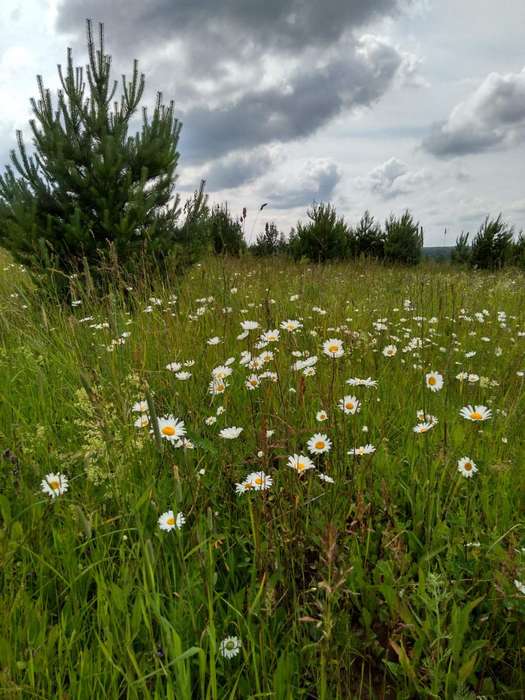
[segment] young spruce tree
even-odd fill
[[[91,21],[87,21],[88,64],[85,69],[73,66],[72,51],[67,49],[67,69],[58,68],[61,85],[56,105],[38,75],[39,100],[31,99],[34,116],[30,122],[35,152],[29,156],[20,131],[17,132],[18,151],[11,151],[12,164],[0,178],[0,244],[10,251],[15,258],[38,273],[70,273],[86,263],[95,267],[107,254],[116,255],[119,263],[129,268],[145,253],[164,255],[172,246],[177,236],[176,223],[180,213],[178,196],[174,196],[175,172],[179,156],[177,146],[181,125],[175,117],[173,101],[166,107],[159,92],[151,116],[143,107],[141,129],[129,136],[130,123],[137,111],[145,86],[145,74],[139,74],[138,61],[134,61],[131,81],[122,76],[122,93],[119,100],[114,99],[119,82],[110,78],[111,57],[105,53],[103,25],[99,25],[98,46],[94,41]]]

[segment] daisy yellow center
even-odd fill
[[[338,352],[340,346],[333,344],[329,346],[329,352],[334,353]]]
[[[298,462],[297,465],[297,470],[299,471],[303,471],[305,468],[305,463],[303,462]]]
[[[324,441],[317,441],[314,446],[315,446],[316,449],[322,449],[326,446],[325,445]]]
[[[435,377],[430,377],[428,380],[428,384],[431,385],[435,385],[437,381]]]
[[[467,461],[464,465],[464,469],[467,471],[473,470],[472,469],[472,463],[468,462]]]
[[[351,402],[347,402],[345,405],[345,406],[348,410],[352,410],[354,408],[354,404]]]
[[[250,382],[250,384],[254,386],[257,385],[257,380],[255,379],[251,379]]]
[[[53,480],[49,482],[48,482],[51,489],[55,491],[60,489],[60,481],[58,480]]]
[[[263,478],[259,477],[256,477],[255,479],[255,483],[258,485],[262,485],[264,482]]]
[[[171,516],[166,519],[166,524],[170,526],[176,525],[175,524],[175,518],[172,516]]]
[[[162,433],[167,436],[174,436],[176,433],[176,429],[172,426],[167,425],[169,426],[164,426],[162,429]]]
[[[482,416],[480,412],[478,411],[473,411],[475,412],[471,412],[470,417],[473,420],[481,420],[482,418]]]

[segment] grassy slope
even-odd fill
[[[193,269],[180,286],[158,284],[153,295],[163,302],[145,314],[149,295],[116,293],[101,303],[80,295],[82,305],[73,309],[38,301],[16,268],[0,269],[0,448],[8,451],[0,463],[1,559],[0,696],[7,698],[293,698],[470,697],[469,692],[513,699],[525,696],[523,664],[525,598],[512,582],[525,579],[523,380],[516,373],[524,368],[525,290],[523,277],[474,275],[434,267],[408,271],[369,266],[306,267],[284,262],[211,261]],[[242,349],[252,349],[258,332],[239,342],[240,320],[254,319],[266,330],[288,319],[302,319],[305,329],[293,335],[283,331],[267,369],[278,372],[278,383],[267,380],[254,392],[243,386],[249,371],[237,362]],[[133,427],[132,404],[149,393],[158,415],[171,413],[184,420],[195,450],[176,449]],[[286,465],[288,455],[306,451],[306,440],[317,430],[329,434],[334,449],[315,461],[336,483],[321,482],[314,470],[300,477]],[[274,477],[269,491],[235,496],[235,483],[257,468]],[[231,356],[236,358],[226,393],[214,398],[207,393],[211,370]],[[70,476],[70,491],[53,501],[39,490],[45,474],[59,471]],[[318,355],[317,374],[308,378],[290,369],[296,349]],[[458,409],[469,403],[490,405],[494,418],[479,425],[461,419]],[[162,532],[157,525],[158,515],[171,508],[188,519],[180,532]],[[426,435],[413,433],[418,408],[439,417],[439,424]],[[242,653],[228,662],[217,653],[221,638],[238,635]],[[346,355],[334,361],[322,354],[321,342],[331,337],[344,339]],[[179,381],[164,365],[175,360],[195,360],[190,381]],[[343,394],[355,394],[363,401],[360,414],[345,416],[336,407]],[[444,390],[432,394],[425,386],[424,373],[434,368],[445,376]],[[497,381],[497,386],[461,383],[454,377],[463,370]],[[471,480],[461,477],[456,461],[468,454],[480,469]],[[357,459],[346,454],[349,447],[374,443],[377,453]],[[224,426],[243,426],[241,438],[229,442],[217,436]],[[379,388],[349,387],[345,379],[372,376]],[[386,359],[380,350],[392,342],[399,348],[396,357]],[[203,423],[221,405],[226,409],[213,426]],[[423,348],[402,351],[414,337],[423,339]],[[330,414],[327,423],[315,421],[321,407]],[[131,332],[123,344],[108,348],[124,332]],[[217,346],[205,344],[215,334],[224,340]],[[497,312],[507,312],[507,324],[498,323]],[[404,299],[412,300],[413,310],[403,309]],[[483,324],[473,314],[488,311]],[[382,318],[388,329],[373,327]],[[106,321],[110,328],[89,327]]]

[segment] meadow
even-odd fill
[[[426,263],[412,270],[365,263],[318,265],[244,258],[211,258],[184,275],[115,284],[102,299],[82,279],[73,280],[70,303],[35,291],[23,269],[4,258],[0,267],[0,697],[70,700],[109,698],[191,700],[254,699],[525,698],[525,398],[525,276],[519,272],[479,273]]]

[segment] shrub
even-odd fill
[[[287,245],[284,234],[278,230],[277,226],[272,222],[270,223],[266,222],[264,232],[258,235],[255,244],[251,247],[251,251],[257,256],[261,257],[266,256],[273,256],[285,252]]]
[[[209,235],[213,251],[217,254],[225,254],[237,256],[245,249],[245,245],[242,225],[241,221],[233,219],[226,204],[215,206],[212,211],[209,222]]]
[[[474,267],[485,269],[497,269],[501,268],[511,259],[513,250],[513,229],[506,224],[502,219],[502,215],[500,213],[496,219],[490,219],[488,215],[473,240],[471,248],[471,263]]]
[[[337,217],[336,210],[332,205],[323,203],[318,204],[314,203],[307,213],[309,220],[306,224],[298,223],[296,230],[292,229],[290,240],[290,250],[295,259],[303,257],[316,262],[323,262],[329,260],[345,258],[349,251],[349,231],[343,217]]]
[[[385,223],[385,230],[384,251],[385,257],[388,261],[412,265],[419,263],[421,258],[423,245],[423,230],[418,223],[414,221],[412,216],[407,209],[399,219],[392,215]]]
[[[466,264],[470,262],[471,256],[471,247],[468,242],[469,236],[471,234],[463,232],[457,237],[455,247],[452,252],[451,257],[452,262],[459,264]]]
[[[180,213],[179,198],[174,196],[175,172],[179,157],[177,146],[181,125],[175,117],[173,101],[166,107],[159,92],[151,116],[144,108],[141,130],[132,137],[128,135],[128,129],[144,92],[145,80],[135,59],[131,81],[122,76],[122,94],[119,101],[114,100],[118,82],[110,78],[111,57],[105,53],[103,28],[100,24],[98,46],[94,42],[91,24],[88,20],[87,29],[89,62],[85,76],[82,67],[73,67],[72,52],[68,48],[66,69],[58,68],[61,84],[56,105],[38,75],[39,100],[31,100],[34,118],[30,122],[33,137],[34,155],[28,155],[21,131],[17,131],[18,151],[11,151],[11,164],[0,178],[0,243],[12,253],[15,259],[39,274],[70,273],[84,265],[97,265],[108,254],[117,258],[121,265],[131,268],[149,252],[162,259],[172,247],[177,230],[176,223]]]
[[[366,209],[357,226],[350,231],[350,248],[353,256],[356,257],[362,256],[380,259],[384,257],[384,235],[379,224],[375,220],[373,216]]]

